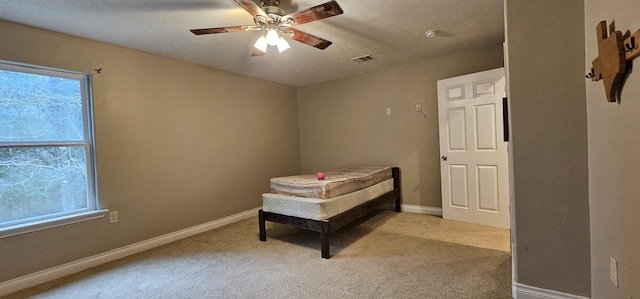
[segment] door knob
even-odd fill
[[[440,158],[444,161],[447,161],[447,156],[444,156],[444,155]]]

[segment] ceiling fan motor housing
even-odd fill
[[[261,2],[261,7],[266,14],[270,17],[272,18],[284,16],[287,12],[279,7],[279,1],[275,0],[264,0],[262,1]]]

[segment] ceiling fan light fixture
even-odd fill
[[[274,46],[278,45],[279,41],[279,36],[276,30],[274,29],[269,29],[266,35],[266,40],[269,45]]]
[[[264,53],[266,53],[267,47],[268,45],[267,40],[264,35],[261,35],[257,41],[255,42],[254,47]]]
[[[281,53],[286,50],[290,48],[290,46],[286,40],[282,37],[280,37],[277,46],[279,53]]]

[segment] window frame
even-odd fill
[[[0,60],[0,70],[56,77],[80,81],[80,86],[82,106],[83,139],[75,141],[48,141],[0,142],[0,148],[23,148],[56,147],[68,146],[73,147],[83,147],[86,155],[87,195],[87,207],[85,208],[10,221],[0,226],[0,239],[21,234],[103,217],[108,211],[99,207],[97,187],[97,177],[95,151],[94,117],[93,110],[92,77],[91,73],[87,73],[34,65]]]

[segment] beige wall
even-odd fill
[[[502,66],[502,50],[499,45],[297,89],[250,78],[113,46],[0,21],[0,59],[50,66],[94,73],[94,83],[99,190],[102,207],[120,211],[120,223],[110,225],[101,219],[0,240],[0,281],[6,280],[256,207],[260,205],[259,194],[268,188],[269,176],[315,171],[349,163],[399,165],[403,170],[405,204],[440,207],[436,80]],[[594,298],[629,298],[640,293],[640,240],[637,236],[640,186],[640,163],[635,163],[640,141],[634,126],[640,125],[640,74],[632,71],[624,87],[621,104],[605,103],[602,82],[584,81],[584,74],[597,54],[595,26],[600,20],[615,21],[618,30],[638,30],[640,12],[634,0],[537,0],[506,0],[507,29],[515,188],[518,283]],[[608,279],[609,255],[619,260],[620,287],[615,289]],[[413,111],[417,102],[422,103],[427,119]],[[249,181],[248,187],[238,185],[242,178]],[[392,116],[385,116],[385,108],[392,108]],[[95,74],[93,68],[103,68],[102,74]]]
[[[517,282],[525,285],[572,294],[590,296],[589,189],[587,143],[587,117],[585,97],[584,38],[584,0],[505,0],[509,82],[512,129],[513,174],[515,201],[515,235],[517,239]]]
[[[640,199],[640,160],[638,156],[640,149],[640,74],[640,58],[636,58],[630,65],[632,70],[623,87],[620,103],[607,103],[602,81],[594,82],[588,81],[586,88],[588,114],[589,148],[589,170],[591,225],[591,258],[592,292],[593,298],[636,298],[640,293]],[[607,21],[607,26],[615,21],[615,30],[634,32],[640,28],[640,2],[628,0],[585,0],[585,19],[586,55],[585,70],[592,68],[590,62],[598,56],[595,27],[601,21]],[[612,255],[618,262],[620,287],[616,288],[609,279],[609,259]]]
[[[300,172],[298,117],[295,88],[232,74],[196,65],[114,46],[6,22],[0,20],[0,59],[94,73],[93,81],[99,198],[101,207],[119,211],[120,221],[116,224],[109,224],[106,218],[0,239],[0,282],[54,266],[255,208],[261,205],[261,193],[269,190],[268,181],[270,177]],[[102,68],[100,75],[94,72],[94,68]]]
[[[400,166],[402,173],[404,204],[432,207],[441,207],[440,177],[440,154],[438,138],[437,80],[490,69],[503,67],[502,44],[464,53],[460,53],[347,78],[304,87],[298,89],[298,103],[300,119],[300,144],[303,172],[308,173],[348,164]],[[426,117],[415,112],[415,103],[421,103]],[[392,115],[386,116],[386,108],[391,108]]]

